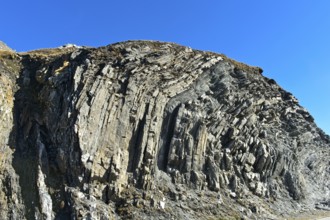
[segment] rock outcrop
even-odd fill
[[[199,51],[173,44],[147,41],[132,41],[97,48],[65,47],[17,54],[13,52],[2,53],[0,60],[0,118],[0,155],[0,219],[166,219],[271,218],[275,219],[320,209],[330,210],[330,138],[316,126],[311,115],[300,105],[295,97],[278,86],[274,80],[264,77],[260,68],[248,66],[215,53]]]

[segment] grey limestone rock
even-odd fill
[[[283,90],[274,80],[264,77],[260,68],[247,66],[219,54],[194,50],[174,44],[149,41],[130,41],[99,48],[67,47],[17,54],[14,63],[21,66],[15,71],[0,62],[6,75],[1,75],[1,83],[8,86],[1,86],[0,105],[1,128],[0,195],[0,219],[203,219],[239,217],[253,219],[267,218],[274,219],[312,211],[318,207],[329,207],[330,185],[330,138],[317,127],[312,117],[291,94]],[[16,74],[20,78],[10,78],[10,74]]]

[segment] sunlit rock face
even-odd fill
[[[310,212],[316,208],[325,210],[330,208],[330,170],[329,166],[330,140],[315,124],[311,115],[299,105],[295,97],[278,86],[274,80],[264,77],[260,68],[247,66],[219,54],[194,50],[174,44],[148,41],[130,41],[99,48],[90,48],[71,46],[20,53],[9,52],[1,54],[0,65],[0,118],[0,155],[0,219],[7,219],[192,219],[233,218],[242,217],[253,219],[292,216],[300,212]]]

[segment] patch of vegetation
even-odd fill
[[[6,68],[9,72],[17,74],[19,73],[21,68],[20,59],[21,59],[19,55],[17,53],[9,51],[0,51],[0,62],[2,65],[2,66]]]
[[[263,73],[263,69],[259,67],[254,66],[250,66],[246,64],[242,63],[227,57],[226,55],[222,54],[221,53],[221,57],[226,61],[234,65],[234,67],[245,72],[252,72],[257,74],[261,74]]]
[[[27,52],[19,53],[20,55],[25,56],[23,55],[28,55],[31,57],[41,58],[54,57],[62,56],[62,55],[70,53],[76,50],[76,48],[72,47],[67,47],[69,48],[64,48],[44,49],[40,49]]]

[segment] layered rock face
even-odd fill
[[[260,68],[250,67],[218,54],[193,50],[189,48],[167,43],[140,41],[131,41],[95,49],[89,48],[63,47],[59,49],[33,51],[28,53],[6,55],[0,62],[1,78],[0,115],[1,119],[0,204],[0,219],[173,219],[266,218],[276,219],[302,212],[308,213],[316,208],[326,210],[330,208],[330,139],[315,124],[311,115],[299,105],[295,97],[278,86],[274,80],[264,77]]]

